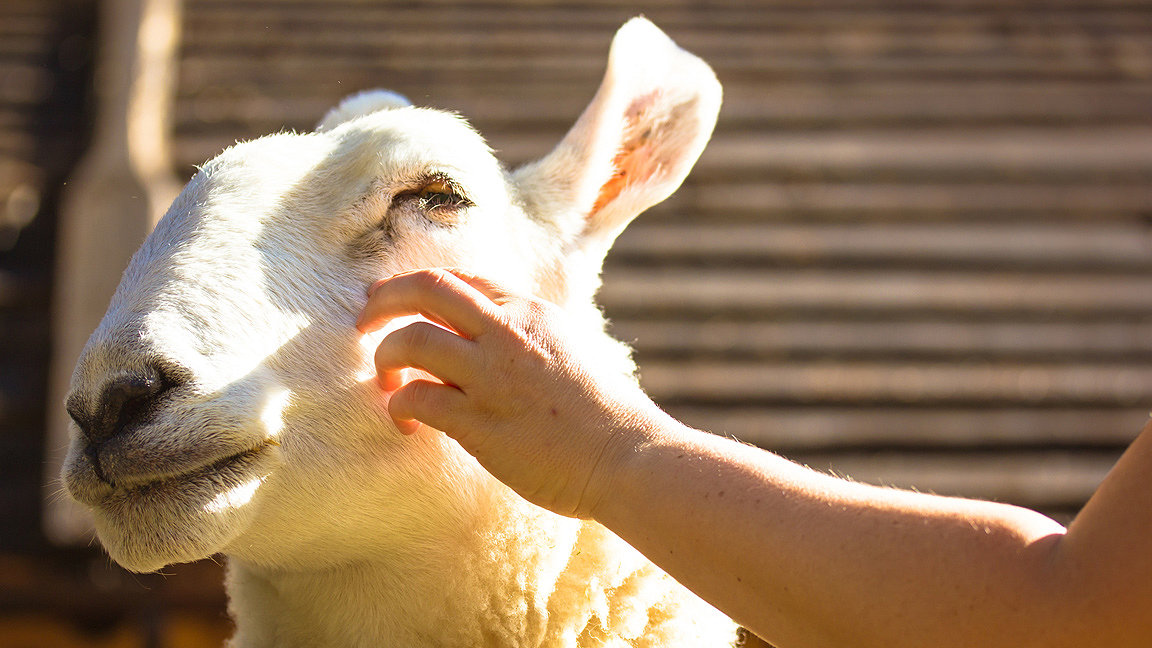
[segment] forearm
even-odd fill
[[[594,516],[675,577],[739,621],[785,648],[792,646],[990,646],[1063,645],[1043,640],[1044,621],[1057,619],[1063,592],[1049,566],[1064,528],[1039,514],[1010,506],[922,495],[855,484],[811,471],[770,453],[685,428],[669,419],[646,429],[625,432],[642,441],[613,474]]]
[[[781,648],[870,647],[1148,647],[1152,629],[1152,550],[1152,425],[1131,445],[1068,530],[1036,513],[1005,505],[931,496],[857,484],[810,471],[774,455],[684,427],[664,414],[631,382],[603,372],[595,361],[583,361],[577,335],[564,332],[562,313],[550,304],[515,297],[478,278],[425,270],[385,281],[370,299],[358,325],[367,332],[398,316],[420,313],[453,329],[414,324],[384,338],[375,357],[383,388],[393,391],[389,409],[407,433],[420,429],[417,420],[450,434],[495,476],[529,500],[561,514],[593,517],[606,525],[698,594]],[[395,373],[408,366],[425,369],[440,379],[401,385]]]

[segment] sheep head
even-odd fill
[[[410,106],[390,92],[356,95],[332,111],[312,133],[272,135],[236,145],[202,166],[134,257],[103,319],[82,353],[66,405],[75,423],[63,475],[69,493],[93,511],[100,540],[118,563],[140,572],[225,551],[259,564],[284,567],[350,560],[395,536],[397,550],[449,534],[481,506],[492,480],[459,448],[435,431],[404,438],[395,432],[372,376],[371,345],[353,327],[369,284],[399,271],[428,266],[457,266],[557,302],[588,322],[589,344],[603,348],[605,361],[628,367],[627,351],[608,340],[593,301],[603,256],[621,229],[642,210],[668,196],[681,182],[709,138],[720,103],[720,87],[710,69],[643,19],[633,19],[615,38],[605,79],[590,105],[554,152],[512,173],[505,172],[482,139],[461,117]]]

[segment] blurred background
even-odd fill
[[[218,561],[170,567],[163,574],[131,575],[110,564],[50,482],[63,447],[59,393],[75,348],[92,329],[129,254],[177,187],[204,161],[235,141],[286,129],[306,130],[346,93],[382,86],[469,117],[511,167],[538,157],[556,143],[592,96],[601,76],[611,35],[624,20],[641,12],[714,67],[727,93],[714,139],[683,189],[631,226],[608,258],[601,300],[618,337],[634,342],[644,384],[657,401],[686,422],[764,446],[817,468],[865,481],[1023,504],[1068,522],[1149,416],[1152,391],[1152,3],[1141,0],[776,0],[557,1],[179,0],[0,0],[0,647],[168,647],[217,645],[229,633]]]

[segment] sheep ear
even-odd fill
[[[613,40],[605,76],[593,100],[557,147],[548,156],[517,171],[514,177],[532,214],[542,220],[555,222],[571,244],[575,243],[599,263],[620,231],[643,210],[667,198],[680,185],[706,145],[714,127],[721,102],[721,87],[710,67],[698,57],[682,49],[647,19],[634,18],[621,27]]]
[[[377,89],[365,91],[351,95],[342,100],[339,105],[329,111],[317,125],[315,131],[320,132],[328,131],[341,124],[356,118],[382,110],[406,107],[411,105],[410,101],[402,95],[388,90]]]

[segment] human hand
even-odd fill
[[[453,437],[491,473],[528,500],[563,515],[590,517],[615,469],[642,440],[644,430],[663,415],[631,378],[597,370],[595,359],[582,357],[576,344],[579,338],[567,329],[563,310],[543,300],[516,296],[492,282],[457,271],[418,270],[375,283],[357,325],[363,333],[383,328],[392,318],[418,314],[436,323],[416,322],[388,334],[376,349],[375,362],[381,387],[391,393],[389,411],[401,432],[412,435],[424,423]],[[408,367],[423,370],[439,381],[420,379],[406,381],[401,372]]]

